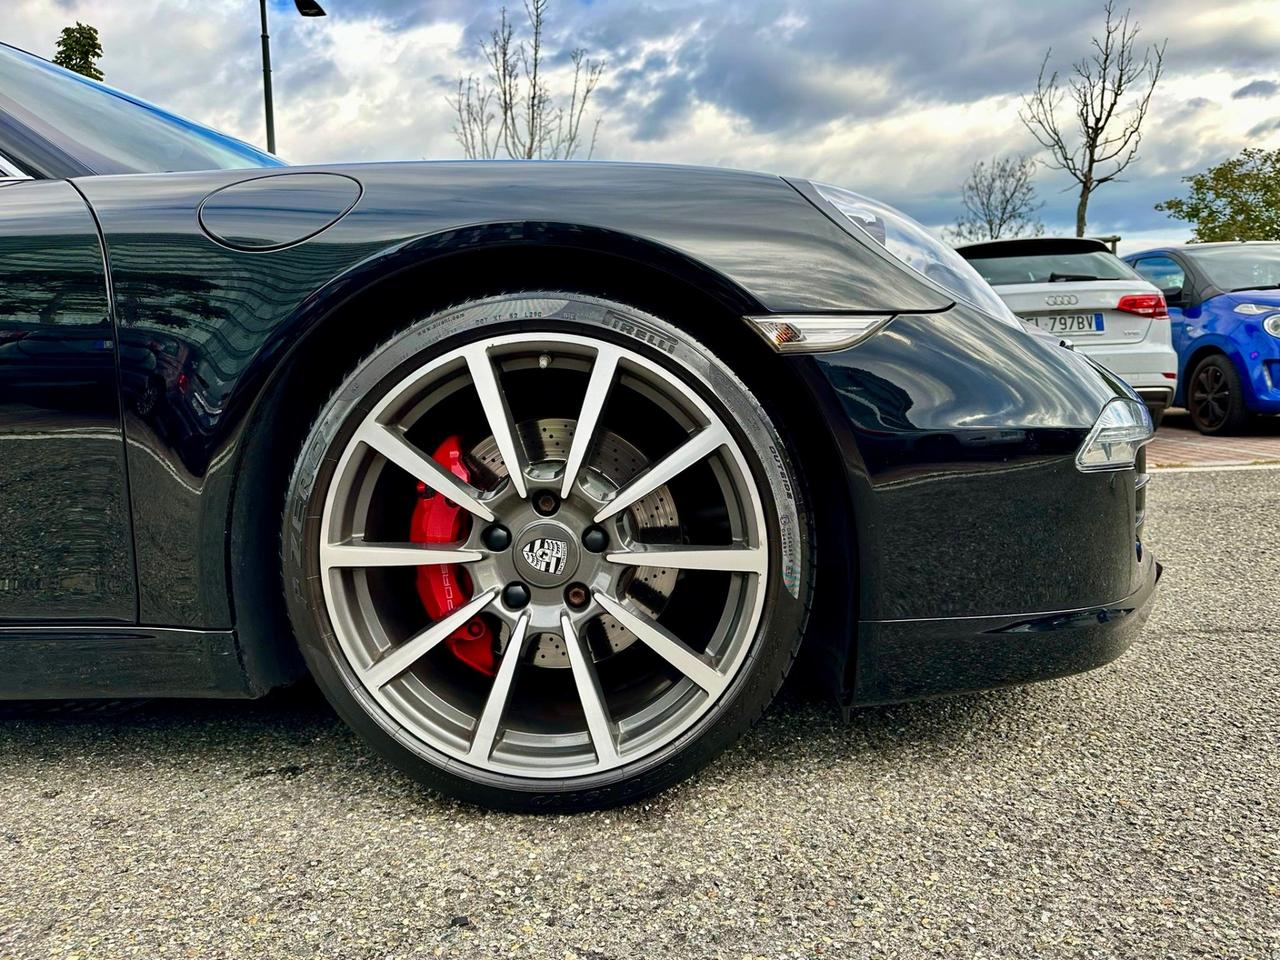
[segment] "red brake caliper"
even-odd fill
[[[420,482],[417,487],[420,496],[412,517],[410,539],[414,543],[455,543],[462,539],[469,520],[464,510],[441,494],[429,492],[425,484]],[[428,615],[437,622],[465,604],[474,592],[466,571],[456,564],[437,564],[417,567],[417,590]],[[458,658],[473,668],[488,675],[496,673],[492,629],[478,614],[449,635],[444,642]],[[464,482],[470,482],[470,472],[463,462],[459,438],[456,434],[445,439],[433,454],[433,459]]]

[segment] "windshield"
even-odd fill
[[[1280,244],[1269,245],[1238,245],[1197,249],[1195,245],[1188,245],[1181,251],[1197,264],[1215,287],[1225,291],[1237,291],[1280,286]]]
[[[1070,253],[1016,256],[992,258],[973,258],[968,261],[989,284],[998,285],[1086,280],[1135,280],[1140,278],[1127,264],[1107,252],[1098,251]]]
[[[0,43],[0,109],[97,173],[141,173],[278,166],[284,162],[243,142],[194,123],[100,83]]]

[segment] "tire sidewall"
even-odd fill
[[[647,796],[704,766],[749,728],[772,699],[793,658],[804,627],[812,579],[809,517],[783,440],[762,406],[732,371],[700,343],[668,323],[627,306],[589,297],[560,293],[522,293],[471,302],[416,322],[381,346],[354,369],[324,407],[305,441],[289,484],[282,534],[282,559],[287,604],[301,651],[314,677],[341,716],[383,756],[418,779],[456,797],[500,807],[560,809],[607,805]],[[503,775],[463,764],[414,736],[387,713],[358,680],[335,637],[322,592],[318,555],[324,501],[342,450],[373,404],[416,368],[457,346],[482,338],[531,332],[574,333],[616,343],[664,366],[717,412],[741,449],[761,498],[771,560],[757,633],[736,676],[717,702],[671,743],[628,764],[597,773],[560,780]]]

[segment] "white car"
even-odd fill
[[[1070,340],[1079,351],[1100,362],[1129,383],[1145,401],[1156,424],[1175,394],[1178,365],[1166,302],[1161,292],[1118,258],[1100,241],[1076,238],[1034,238],[980,243],[959,247],[958,252],[975,267],[1016,315],[1041,329]]]

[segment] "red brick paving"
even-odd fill
[[[1262,463],[1280,463],[1280,417],[1259,418],[1252,422],[1245,434],[1227,437],[1208,437],[1201,434],[1192,426],[1188,415],[1181,411],[1167,413],[1155,438],[1147,447],[1147,464],[1149,468],[1184,466],[1217,466]]]

